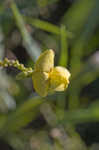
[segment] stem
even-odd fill
[[[6,58],[3,61],[0,61],[0,67],[9,67],[12,66],[20,70],[20,71],[22,71],[22,73],[21,74],[19,74],[19,76],[22,74],[25,77],[31,76],[33,72],[33,69],[31,67],[27,68],[22,64],[20,64],[18,60],[10,60]],[[23,73],[23,74],[22,73]]]

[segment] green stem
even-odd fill
[[[3,61],[0,61],[0,67],[9,67],[12,66],[20,70],[20,71],[23,71],[18,75],[18,77],[21,77],[21,76],[24,77],[32,76],[32,73],[33,73],[33,69],[30,67],[29,68],[26,68],[23,64],[20,64],[18,60],[10,60],[6,58]],[[23,75],[23,76],[22,76]]]

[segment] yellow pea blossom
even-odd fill
[[[36,91],[40,96],[44,97],[51,93],[54,93],[56,91],[63,91],[67,88],[69,83],[70,73],[66,68],[60,66],[54,67],[54,57],[55,55],[53,50],[47,50],[41,54],[38,59],[35,65],[34,70],[32,77],[34,87]]]

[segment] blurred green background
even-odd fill
[[[69,69],[71,73],[70,84],[68,88],[65,92],[61,92],[50,95],[45,98],[41,98],[34,90],[31,77],[21,80],[16,80],[16,76],[20,71],[13,67],[4,68],[0,68],[0,149],[5,150],[99,150],[99,78],[99,8],[99,0],[0,0],[0,60],[2,60],[6,57],[15,60],[17,59],[27,67],[33,67],[38,57],[44,50],[51,49],[55,50],[55,65],[63,66]]]

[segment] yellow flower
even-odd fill
[[[34,87],[36,91],[40,96],[44,97],[51,93],[54,93],[56,91],[63,91],[68,87],[69,81],[70,73],[66,68],[58,66],[56,67],[54,67],[54,51],[52,50],[47,50],[41,54],[37,61],[35,65],[34,70],[32,77]]]

